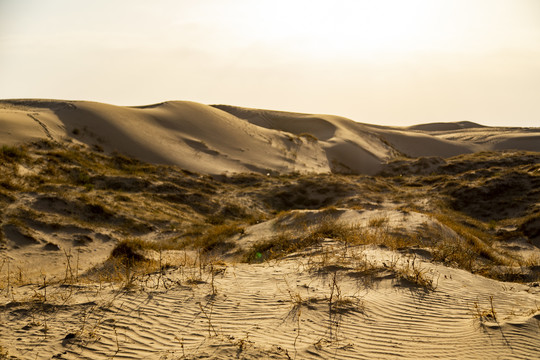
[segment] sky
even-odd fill
[[[364,123],[399,126],[433,122],[471,121],[492,126],[540,127],[540,0],[214,0],[0,0],[0,98],[44,98],[99,101],[117,105],[144,105],[170,100],[185,100],[211,104],[225,104],[277,110],[339,115]]]

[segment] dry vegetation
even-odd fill
[[[195,174],[173,167],[146,164],[119,154],[110,155],[73,145],[61,145],[45,141],[21,147],[3,147],[0,151],[2,177],[0,181],[0,244],[5,248],[39,244],[52,251],[61,251],[69,244],[79,246],[99,239],[116,243],[115,252],[124,245],[123,256],[133,260],[142,251],[193,250],[204,256],[234,256],[248,262],[259,262],[284,256],[321,243],[326,238],[353,245],[375,244],[398,250],[407,247],[420,247],[429,250],[432,260],[498,279],[514,281],[538,280],[538,258],[523,259],[498,245],[517,240],[539,245],[540,187],[540,155],[533,153],[520,152],[484,153],[459,156],[451,159],[401,159],[388,164],[379,177],[332,174],[293,174],[274,176],[247,174],[212,176]],[[389,204],[403,213],[414,212],[428,215],[440,225],[427,225],[421,233],[392,230],[385,216],[372,218],[366,226],[351,226],[335,220],[340,211],[387,208]],[[248,249],[237,248],[237,241],[249,226],[272,219],[280,226],[271,239],[254,244]],[[292,222],[288,229],[283,221],[295,216],[295,210],[320,210],[324,217],[315,224]],[[58,242],[45,241],[45,234],[52,231],[57,235]]]

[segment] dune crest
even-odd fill
[[[363,124],[339,116],[305,114],[217,105],[212,106],[186,101],[171,101],[145,106],[126,107],[86,101],[41,100],[1,100],[0,105],[0,143],[11,145],[43,139],[59,142],[65,141],[85,144],[95,149],[111,152],[115,151],[152,163],[177,165],[188,170],[209,174],[249,172],[268,173],[311,172],[321,173],[332,172],[376,174],[384,162],[400,156],[436,156],[447,157],[484,150],[500,150],[511,149],[540,151],[540,129],[502,128],[491,128],[468,122],[426,124],[405,128],[388,127]]]

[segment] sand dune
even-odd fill
[[[0,110],[0,359],[258,359],[532,359],[540,358],[540,128],[491,128],[468,122],[426,124],[405,128],[361,124],[339,116],[295,113],[178,101],[135,107],[124,107],[84,101],[38,100],[2,100]]]
[[[0,100],[0,144],[13,144],[43,139],[78,142],[109,152],[116,151],[151,163],[173,164],[192,171],[216,174],[230,172],[346,172],[373,174],[380,170],[382,163],[398,156],[450,156],[482,150],[523,149],[540,152],[540,129],[494,129],[470,123],[459,123],[424,125],[402,129],[361,124],[339,116],[301,114],[218,105],[210,106],[191,102],[175,101],[140,107],[123,107],[83,101],[27,100]]]
[[[205,272],[200,279],[197,269],[184,268],[168,271],[160,277],[156,274],[147,277],[131,291],[118,291],[111,285],[79,284],[67,300],[60,298],[69,287],[49,286],[49,311],[24,302],[15,302],[0,307],[1,319],[9,325],[3,329],[2,340],[6,343],[17,343],[15,354],[23,358],[48,358],[53,355],[68,359],[104,359],[112,357],[166,359],[318,359],[322,358],[349,359],[416,359],[420,358],[467,359],[503,358],[530,359],[540,356],[538,345],[540,311],[537,304],[540,290],[525,285],[502,283],[463,271],[433,264],[418,257],[416,265],[436,281],[436,291],[427,291],[395,276],[386,264],[408,264],[412,257],[377,248],[345,248],[329,241],[325,246],[326,251],[336,254],[334,258],[317,249],[311,249],[283,260],[261,264],[231,264],[216,266],[215,276]],[[368,258],[376,271],[369,277],[343,260],[339,254],[347,254],[347,258]],[[16,316],[34,312],[39,321],[29,324],[27,316]],[[489,316],[492,304],[496,312],[496,318]],[[46,337],[42,332],[44,322],[48,329]],[[340,302],[332,303],[332,296],[339,297]]]
[[[487,127],[473,122],[465,121],[459,121],[461,122],[443,123],[434,123],[414,125],[406,128],[409,130],[433,131],[453,131],[466,129],[481,128],[485,128]]]

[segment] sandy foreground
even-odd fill
[[[9,302],[2,307],[2,341],[9,353],[21,358],[103,359],[108,358],[222,359],[239,358],[311,359],[324,358],[348,359],[397,358],[539,358],[538,348],[540,312],[538,308],[540,288],[517,284],[509,284],[487,279],[459,270],[417,262],[437,282],[435,291],[427,291],[395,278],[390,271],[379,271],[366,285],[364,274],[355,269],[340,265],[325,267],[320,255],[305,255],[259,265],[228,264],[212,269],[218,273],[213,276],[205,271],[199,281],[196,270],[176,270],[144,278],[128,291],[104,284],[79,284],[47,287],[47,300],[42,302]],[[361,254],[388,263],[396,260],[396,254],[369,248]],[[328,244],[327,250],[352,254],[359,249],[337,249]],[[32,288],[28,286],[17,290],[32,298]],[[492,304],[497,317],[489,316]],[[37,292],[45,297],[44,287]],[[15,294],[15,298],[24,298],[23,294]]]
[[[172,101],[145,107],[124,107],[80,101],[0,100],[0,145],[4,145],[0,189],[0,359],[395,359],[532,359],[540,357],[540,128],[490,128],[467,122],[394,128],[361,124],[337,116],[300,114]],[[13,149],[22,144],[27,146],[21,155]],[[121,242],[131,246],[119,252]]]

